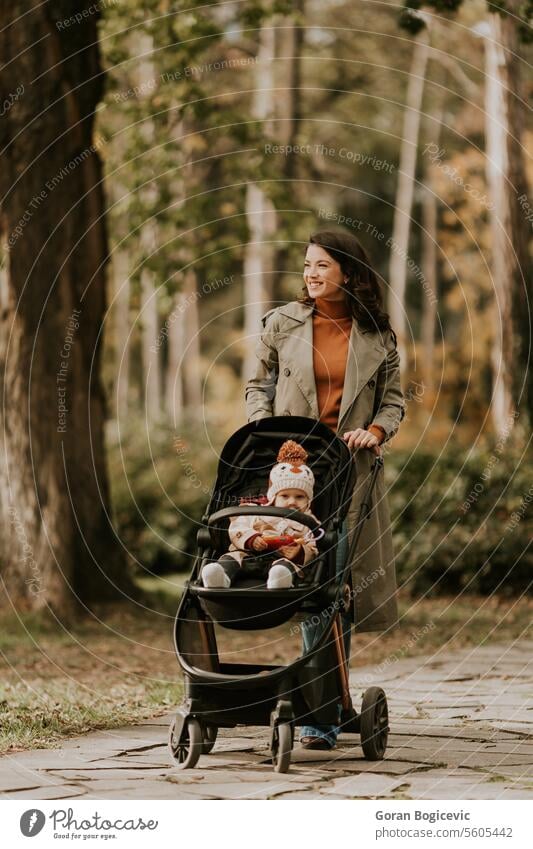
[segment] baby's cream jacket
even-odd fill
[[[304,556],[303,563],[294,565],[304,566],[319,553],[315,542],[308,527],[292,519],[270,516],[250,515],[248,516],[237,516],[230,519],[229,534],[231,542],[228,552],[240,565],[245,555],[252,553],[250,549],[246,547],[247,542],[255,535],[264,531],[272,531],[279,535],[287,534],[296,537],[307,537],[303,544]],[[306,513],[316,519],[314,515],[309,509]]]

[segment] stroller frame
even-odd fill
[[[185,678],[185,697],[170,725],[169,746],[173,760],[180,769],[193,768],[202,754],[208,754],[214,746],[219,728],[239,725],[270,726],[272,762],[278,773],[289,770],[295,726],[314,724],[339,724],[343,731],[360,734],[364,756],[374,761],[384,757],[389,729],[387,701],[382,688],[372,687],[364,692],[360,715],[352,705],[341,623],[341,611],[348,612],[351,602],[350,580],[351,565],[364,524],[372,509],[372,493],[384,459],[376,455],[350,543],[348,556],[341,573],[336,572],[335,553],[338,532],[346,516],[356,480],[356,461],[345,443],[325,425],[313,419],[286,416],[264,418],[244,426],[229,438],[221,454],[215,486],[197,535],[198,549],[192,572],[177,611],[174,626],[175,651]],[[289,517],[316,531],[324,529],[317,558],[305,567],[310,583],[288,589],[267,591],[243,575],[241,585],[223,589],[202,587],[200,577],[202,567],[227,548],[227,522],[235,515],[258,515]],[[288,438],[301,442],[311,455],[311,463],[330,478],[322,493],[328,516],[319,524],[312,516],[289,509],[255,505],[223,506],[255,475],[257,490],[271,467],[276,447]],[[287,666],[219,662],[214,624],[237,631],[274,627],[290,620],[295,615],[319,614],[322,631],[303,654]],[[340,723],[337,704],[342,706]]]

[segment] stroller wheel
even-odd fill
[[[178,739],[175,732],[176,720],[171,723],[169,734],[169,747],[173,758],[177,767],[181,769],[190,769],[194,767],[203,751],[203,744],[202,731],[199,722],[195,719],[187,719],[184,725],[180,738]]]
[[[212,750],[215,744],[217,738],[218,730],[217,726],[208,724],[204,726],[204,730],[202,750],[202,754],[209,754]]]
[[[371,687],[364,692],[360,717],[360,734],[362,747],[365,758],[369,760],[382,760],[386,750],[389,730],[388,721],[388,708],[386,696],[383,690],[378,687]]]
[[[273,766],[276,772],[287,773],[290,765],[293,743],[293,732],[290,723],[280,723],[275,725],[272,732],[271,749]]]

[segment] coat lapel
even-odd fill
[[[279,310],[282,314],[294,320],[295,324],[289,327],[291,337],[298,352],[297,362],[292,363],[291,370],[293,378],[309,404],[311,417],[318,419],[319,415],[316,387],[313,364],[313,335],[312,318],[313,306],[292,302]]]
[[[352,324],[343,391],[338,420],[338,432],[342,426],[344,419],[361,391],[375,372],[385,357],[386,353],[384,346],[373,333],[361,331],[354,318]]]
[[[374,333],[361,331],[354,318],[352,323],[343,391],[338,422],[338,432],[343,425],[343,421],[359,394],[386,356],[386,349]],[[313,306],[292,302],[279,310],[280,312],[293,320],[294,324],[290,329],[291,337],[299,339],[297,346],[299,354],[297,363],[293,363],[292,370],[293,376],[309,405],[311,417],[318,419],[319,415],[316,387],[313,365],[313,327],[312,320]]]

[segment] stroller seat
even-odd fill
[[[261,558],[247,558],[246,565],[236,576],[230,588],[208,588],[203,586],[200,578],[190,584],[190,592],[199,599],[203,608],[213,620],[223,627],[235,630],[253,630],[273,628],[283,624],[295,615],[302,607],[317,606],[316,602],[317,590],[322,601],[329,588],[321,584],[321,578],[324,568],[324,557],[320,554],[305,567],[304,577],[297,579],[295,587],[281,589],[268,589],[266,585],[267,566]]]

